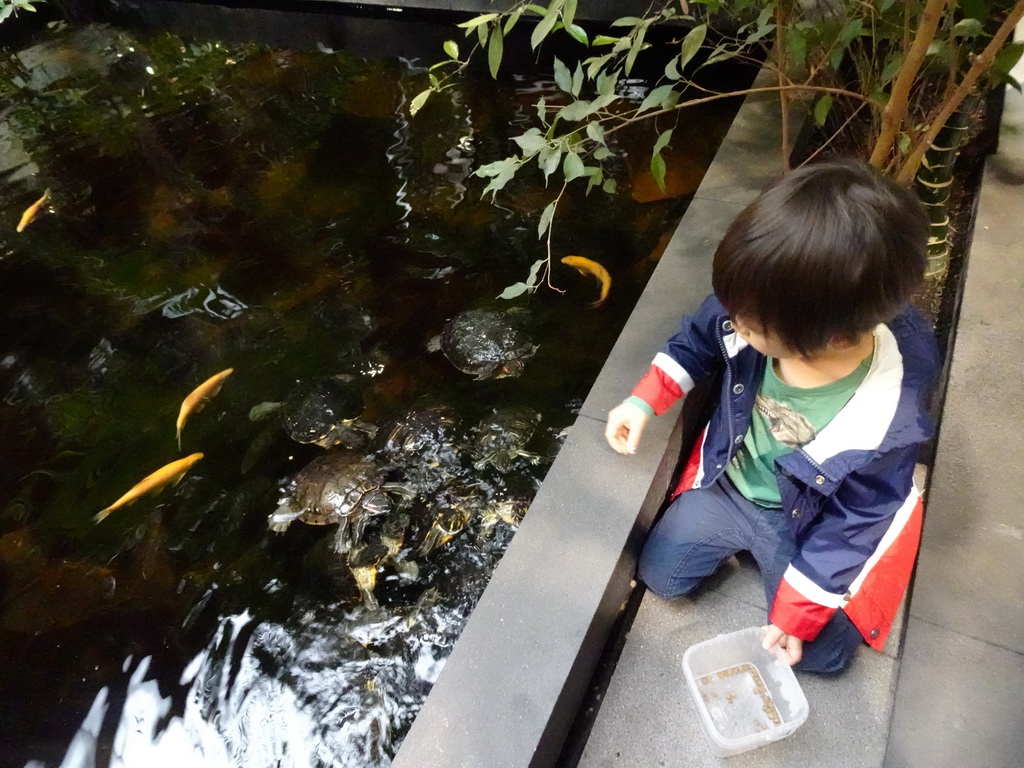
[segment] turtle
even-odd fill
[[[428,343],[428,351],[441,351],[456,368],[480,380],[520,376],[524,367],[524,361],[532,356],[538,349],[523,328],[521,318],[522,312],[477,309],[464,311],[448,321],[439,335]]]
[[[335,552],[342,554],[347,552],[357,543],[361,542],[366,523],[370,518],[390,512],[396,507],[390,491],[404,496],[404,485],[386,482],[387,470],[374,463],[346,453],[328,453],[315,459],[295,476],[293,493],[268,517],[268,527],[276,532],[282,532],[295,520],[311,525],[339,524],[334,547]]]
[[[420,555],[425,555],[446,543],[467,527],[472,517],[482,514],[487,504],[485,496],[476,488],[456,490],[449,488],[444,488],[427,507],[431,526],[425,535],[418,551]]]
[[[330,448],[339,445],[349,448],[357,448],[364,445],[368,436],[372,436],[376,431],[375,426],[357,419],[363,409],[362,393],[351,383],[351,377],[335,375],[312,386],[300,385],[283,406],[282,424],[286,432],[296,442]]]
[[[410,520],[408,514],[397,512],[387,516],[379,527],[363,541],[348,552],[348,566],[363,599],[364,604],[369,608],[376,608],[378,604],[374,594],[379,569],[389,561],[400,575],[409,579],[415,579],[418,574],[418,566],[412,561],[405,561],[400,558]]]
[[[424,495],[428,495],[453,476],[462,473],[461,450],[455,436],[458,421],[454,410],[448,406],[439,405],[412,411],[396,419],[391,425],[380,452],[395,466],[400,468],[404,482]]]
[[[511,406],[494,409],[490,415],[481,420],[476,429],[476,434],[471,451],[476,460],[473,465],[476,470],[482,470],[489,464],[500,472],[505,473],[511,470],[517,458],[522,457],[533,463],[541,461],[544,457],[524,450],[524,446],[528,443],[541,419],[541,415],[527,406]]]

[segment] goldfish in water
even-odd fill
[[[22,215],[16,230],[19,234],[35,219],[42,207],[48,201],[50,194],[50,190],[46,189],[41,197],[26,209]]]
[[[119,508],[133,503],[145,494],[159,491],[168,484],[176,484],[193,465],[203,458],[204,454],[196,452],[186,457],[172,462],[159,469],[146,477],[113,503],[99,512],[94,517],[94,521],[98,523],[104,519],[112,512]]]
[[[561,259],[562,263],[574,268],[582,274],[590,274],[598,280],[601,286],[599,297],[596,301],[592,303],[592,306],[598,306],[605,301],[609,293],[611,285],[611,277],[606,268],[600,264],[590,259],[579,256],[567,256]]]
[[[205,405],[206,400],[218,393],[222,387],[225,379],[233,372],[233,368],[228,368],[214,375],[195,388],[184,400],[180,409],[176,424],[177,429],[176,435],[179,451],[181,447],[181,431],[190,414],[199,410]]]

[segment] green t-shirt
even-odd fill
[[[743,496],[762,506],[781,508],[781,499],[776,476],[775,459],[810,442],[828,424],[850,399],[867,374],[873,354],[847,376],[823,386],[810,388],[794,387],[782,381],[775,372],[773,359],[769,358],[764,377],[756,398],[750,426],[742,444],[726,469],[727,475]]]

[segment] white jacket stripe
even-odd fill
[[[663,352],[659,352],[655,357],[652,364],[660,369],[665,373],[680,386],[684,393],[688,393],[694,387],[694,380],[684,368],[671,357]]]
[[[806,598],[816,603],[836,610],[845,604],[844,595],[828,592],[813,582],[791,564],[787,568],[783,579]]]
[[[857,578],[853,581],[849,589],[851,595],[856,594],[873,568],[903,531],[911,516],[918,502],[920,495],[916,487],[913,487],[909,495],[895,515],[888,529],[880,541],[875,550],[865,563]]]
[[[878,325],[874,331],[875,349],[871,366],[863,381],[849,401],[815,438],[804,446],[804,451],[819,464],[843,451],[856,450],[874,451],[878,449],[889,430],[900,400],[903,380],[903,360],[893,333],[884,325]]]

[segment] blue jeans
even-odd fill
[[[711,486],[686,492],[677,497],[651,531],[640,556],[638,574],[650,590],[661,597],[671,600],[690,593],[725,560],[740,551],[749,550],[760,568],[769,612],[784,573],[797,551],[797,546],[782,510],[763,507],[743,497],[724,475]],[[860,633],[842,610],[838,610],[813,642],[804,643],[802,660],[795,666],[797,670],[822,674],[837,674],[845,668],[863,641]]]

